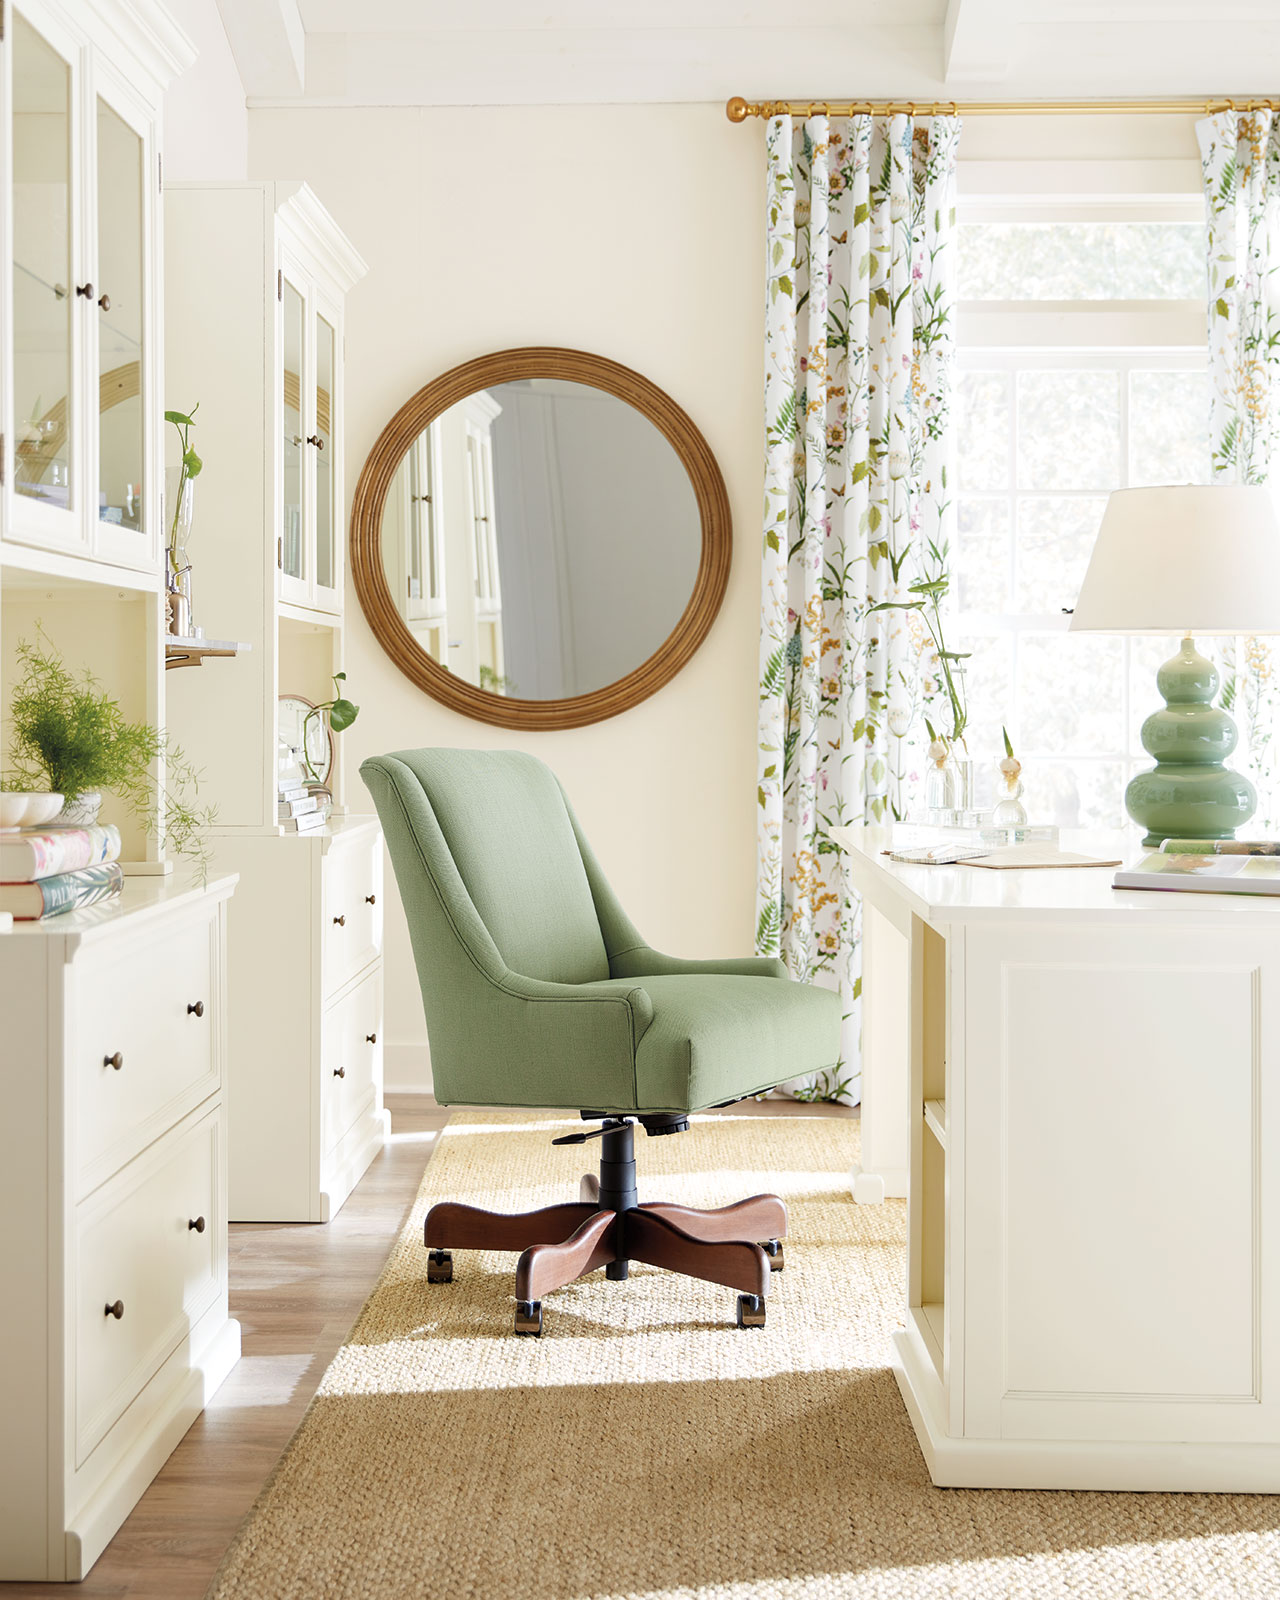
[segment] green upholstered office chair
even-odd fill
[[[579,1201],[520,1215],[501,1215],[450,1202],[434,1205],[424,1224],[431,1282],[452,1278],[450,1247],[518,1251],[516,1332],[541,1333],[541,1297],[604,1264],[610,1279],[626,1278],[629,1260],[643,1261],[738,1290],[738,1326],[762,1325],[771,1272],[782,1267],[787,1212],[779,1197],[764,1194],[712,1212],[663,1203],[638,1204],[633,1138],[635,1120],[651,1135],[686,1132],[689,1112],[727,1104],[837,1062],[841,1005],[835,992],[790,982],[780,961],[761,958],[691,961],[664,956],[648,947],[617,902],[553,773],[525,753],[425,749],[367,759],[360,769],[377,805],[409,927],[424,1002],[436,1097],[441,1103],[570,1108],[603,1125],[553,1142],[602,1141],[599,1174],[583,1177]]]

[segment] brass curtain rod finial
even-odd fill
[[[740,96],[734,96],[727,101],[726,108],[726,114],[729,121],[735,125],[744,121],[751,115],[751,109],[745,99]]]

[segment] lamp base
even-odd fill
[[[1125,802],[1130,816],[1147,830],[1142,843],[1157,848],[1166,838],[1227,839],[1254,814],[1257,794],[1248,779],[1223,765],[1236,746],[1238,733],[1229,713],[1212,705],[1220,683],[1214,664],[1198,653],[1188,635],[1176,655],[1162,665],[1157,674],[1157,686],[1167,705],[1147,718],[1140,733],[1144,747],[1157,760],[1154,769],[1135,775],[1126,789]]]

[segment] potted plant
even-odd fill
[[[162,812],[166,846],[203,869],[209,855],[204,833],[215,817],[212,810],[195,806],[196,774],[163,730],[127,720],[118,702],[102,691],[90,673],[74,674],[42,630],[35,641],[20,641],[15,650],[22,675],[10,698],[11,740],[9,755],[10,780],[28,788],[42,787],[62,793],[67,799],[58,821],[88,825],[96,819],[104,789],[115,795],[149,832],[155,830],[157,812]],[[162,760],[166,777],[162,782],[156,771]]]

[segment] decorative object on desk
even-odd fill
[[[1245,855],[1191,855],[1159,851],[1148,855],[1133,867],[1116,873],[1112,883],[1115,888],[1147,889],[1237,894],[1280,895],[1280,859]]]
[[[103,788],[116,796],[149,833],[163,824],[165,845],[205,874],[210,855],[205,833],[215,818],[212,809],[196,806],[198,783],[194,769],[163,730],[127,720],[118,702],[101,690],[90,672],[74,674],[41,628],[35,642],[19,640],[15,652],[23,675],[10,694],[11,740],[8,760],[13,779],[33,787],[42,781],[67,797],[59,818],[65,823],[95,823]]]
[[[15,830],[37,826],[52,821],[62,809],[64,801],[63,794],[37,790],[0,790],[0,831]]]
[[[1141,740],[1157,765],[1131,779],[1124,798],[1130,815],[1147,830],[1142,843],[1156,847],[1169,836],[1227,838],[1255,812],[1256,794],[1249,780],[1223,765],[1237,744],[1237,728],[1226,710],[1212,705],[1220,680],[1214,665],[1195,649],[1191,634],[1241,635],[1280,631],[1280,526],[1268,491],[1258,486],[1184,486],[1117,490],[1110,497],[1070,625],[1072,631],[1183,636],[1179,650],[1157,672],[1157,685],[1167,704],[1144,721]]]
[[[992,824],[997,827],[1018,829],[1024,827],[1029,820],[1021,801],[1024,789],[1021,779],[1021,764],[1014,753],[1007,729],[1002,726],[1002,736],[1006,753],[999,763],[1000,781],[998,787],[998,799],[991,818]]]
[[[340,693],[334,699],[311,706],[303,718],[302,760],[308,779],[321,784],[326,783],[332,767],[332,735],[345,731],[356,719],[360,708]],[[322,728],[328,721],[330,761],[323,774],[316,770],[310,756],[310,730],[314,727]],[[346,678],[345,670],[332,675],[335,689],[340,689]]]
[[[165,411],[165,420],[173,425],[178,436],[180,451],[180,464],[171,477],[171,518],[168,532],[166,573],[168,633],[187,638],[193,634],[191,606],[191,562],[188,549],[194,514],[194,480],[203,468],[203,461],[189,442],[198,403],[189,414],[173,410]]]

